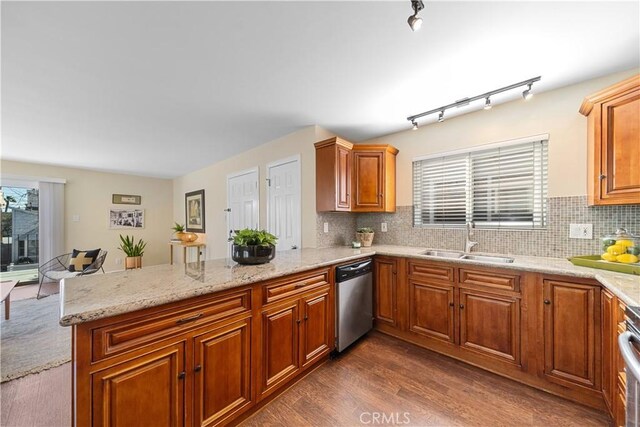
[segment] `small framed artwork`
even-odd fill
[[[185,194],[186,226],[186,231],[190,232],[201,233],[205,233],[205,199],[204,190],[190,192]]]
[[[112,194],[112,203],[115,204],[119,204],[140,205],[141,203],[141,196],[137,195]]]
[[[112,209],[109,210],[109,229],[139,229],[144,228],[144,209]]]

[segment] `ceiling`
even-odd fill
[[[384,2],[2,2],[2,94],[2,158],[170,178],[180,176],[309,125],[317,124],[356,142],[409,128],[407,116],[539,75],[543,80],[533,86],[537,93],[640,65],[640,2],[616,2],[439,2],[425,1],[423,29],[413,34],[405,21],[412,11],[408,1]],[[520,95],[517,91],[494,101],[503,102]]]

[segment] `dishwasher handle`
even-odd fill
[[[627,369],[634,376],[636,380],[640,380],[640,362],[634,353],[633,348],[633,342],[640,343],[640,337],[632,332],[627,330],[618,337],[618,344]]]
[[[354,264],[349,266],[341,267],[340,268],[341,271],[355,271],[367,266],[371,264],[373,262],[370,260],[368,260],[364,262],[357,265]]]

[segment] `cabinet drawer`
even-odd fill
[[[460,277],[459,282],[461,286],[480,286],[488,288],[506,290],[518,292],[520,291],[520,279],[519,275],[478,270],[464,269],[460,269]]]
[[[452,267],[437,264],[415,261],[410,261],[408,269],[410,276],[417,279],[426,279],[450,282],[454,282],[454,268]]]
[[[294,277],[288,277],[284,279],[270,282],[263,286],[263,304],[281,300],[288,297],[319,288],[329,283],[329,270],[324,270],[305,274]]]
[[[201,326],[234,315],[251,311],[251,290],[247,289],[240,292],[219,296],[213,296],[194,303],[156,314],[109,325],[92,330],[92,361],[96,361],[128,351],[134,350],[144,345],[154,343],[159,340],[173,335],[193,326]]]

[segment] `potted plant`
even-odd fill
[[[185,226],[176,222],[175,221],[175,225],[170,229],[174,230],[176,238],[180,239],[182,242],[187,243],[197,240],[198,236],[194,233],[185,231]]]
[[[147,243],[140,239],[136,244],[134,236],[124,236],[120,235],[121,242],[118,249],[122,250],[126,254],[125,263],[125,269],[129,269],[142,268],[142,257]]]
[[[369,227],[361,227],[357,229],[356,236],[357,240],[361,243],[363,247],[368,247],[372,246],[374,236],[374,232],[373,228]]]
[[[275,245],[278,239],[273,235],[264,230],[254,230],[249,228],[237,231],[233,237],[232,254],[232,259],[239,264],[246,264],[251,265],[267,263],[275,257]]]

